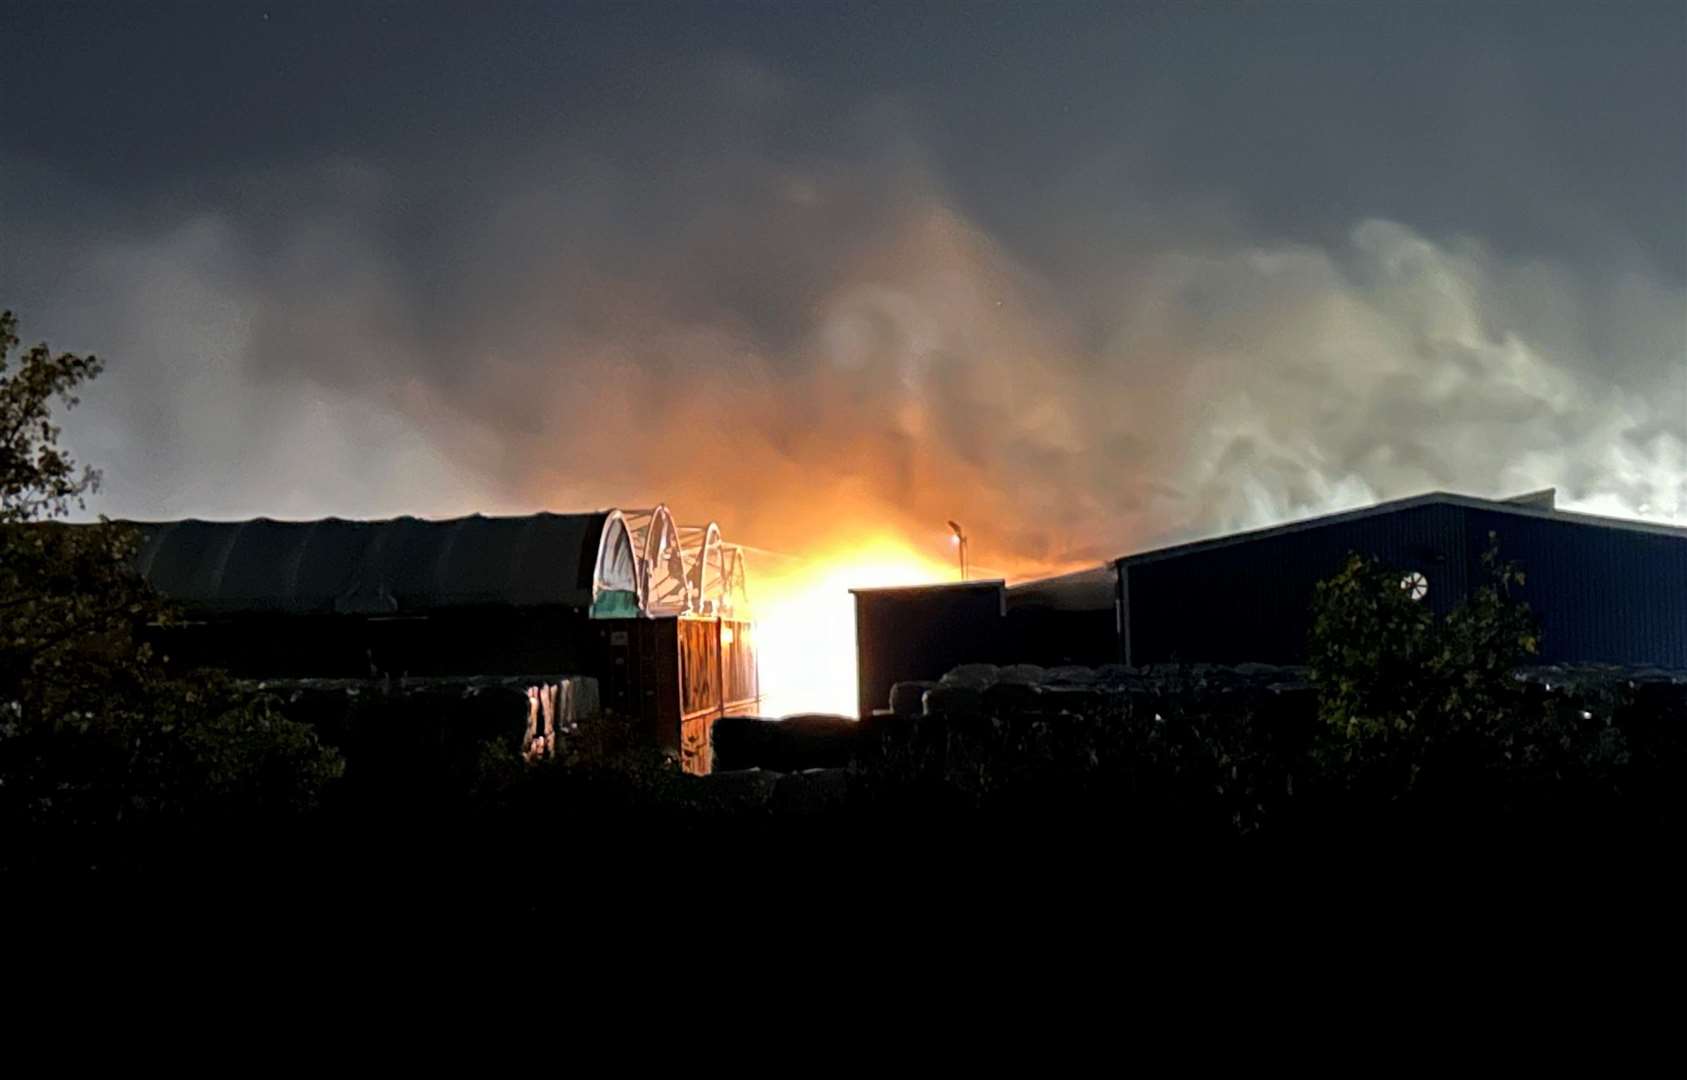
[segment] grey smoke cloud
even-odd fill
[[[895,95],[870,95],[825,120],[826,140],[788,136],[814,108],[801,86],[744,59],[694,67],[688,101],[627,110],[622,128],[504,133],[411,159],[340,152],[222,173],[193,198],[93,196],[57,165],[0,149],[0,219],[11,242],[0,279],[29,336],[108,355],[112,366],[67,428],[82,456],[108,473],[98,510],[125,516],[453,514],[665,501],[762,545],[797,550],[875,521],[918,536],[954,516],[970,523],[979,561],[1021,572],[1102,558],[1134,547],[1438,488],[1497,495],[1556,485],[1564,501],[1588,509],[1687,522],[1687,283],[1655,247],[1601,240],[1584,260],[1568,242],[1536,246],[1345,207],[1310,226],[1263,219],[1217,181],[1170,186],[1147,159],[1101,152],[1051,171],[1047,194],[1008,216],[946,162],[930,118]],[[1543,184],[1568,218],[1587,215],[1585,202]]]

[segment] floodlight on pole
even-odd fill
[[[951,540],[958,550],[961,580],[964,581],[968,579],[967,561],[967,537],[961,525],[952,519],[947,522],[952,532]]]

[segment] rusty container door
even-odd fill
[[[689,773],[706,776],[711,767],[709,734],[714,722],[722,713],[722,699],[720,623],[716,618],[684,616],[678,620],[678,638],[680,661],[681,709],[680,748],[682,767]]]
[[[682,717],[680,660],[676,618],[595,620],[602,648],[598,674],[603,709],[642,731],[651,744],[671,754],[680,754]]]
[[[724,715],[755,715],[760,709],[759,676],[754,624],[746,620],[731,620],[723,619],[720,624],[723,711]]]

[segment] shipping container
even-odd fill
[[[1005,645],[1001,628],[1004,612],[1004,582],[992,580],[926,586],[851,590],[854,597],[857,651],[858,715],[864,719],[887,706],[891,688],[896,682],[938,679],[951,668],[964,663],[1000,661]]]

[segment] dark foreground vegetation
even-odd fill
[[[172,616],[127,570],[130,538],[114,526],[71,529],[42,524],[65,513],[96,481],[58,451],[49,408],[98,371],[98,362],[35,348],[0,373],[0,878],[12,899],[35,892],[103,904],[113,887],[249,881],[267,898],[315,910],[365,888],[405,905],[480,902],[502,911],[540,911],[556,897],[640,874],[695,884],[729,868],[766,882],[793,868],[878,876],[981,863],[1082,869],[1097,874],[1141,872],[1150,860],[1264,860],[1286,865],[1403,857],[1440,863],[1595,855],[1669,859],[1687,823],[1681,781],[1687,758],[1687,684],[1615,674],[1556,687],[1515,677],[1538,647],[1534,621],[1508,594],[1522,570],[1488,554],[1489,584],[1450,616],[1439,617],[1400,589],[1398,574],[1357,556],[1318,592],[1312,667],[1296,685],[1233,685],[1198,667],[1124,687],[940,686],[927,693],[917,715],[890,715],[855,727],[823,721],[722,726],[743,746],[761,737],[762,768],[691,778],[608,715],[585,719],[550,761],[521,760],[522,706],[499,692],[427,696],[373,684],[360,694],[279,694],[207,672],[177,672],[142,643],[145,629]],[[17,342],[9,315],[0,330],[7,357]]]

